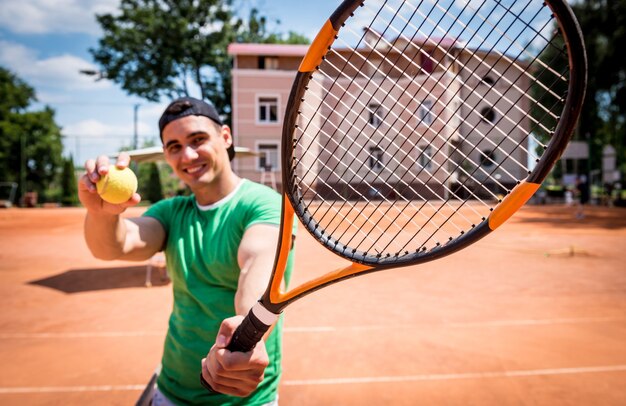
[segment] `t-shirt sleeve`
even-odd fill
[[[281,213],[281,200],[280,195],[272,191],[266,191],[268,192],[258,194],[249,202],[248,213],[245,223],[244,228],[247,229],[251,226],[257,224],[265,224],[280,225]]]
[[[175,211],[175,206],[177,203],[178,198],[173,198],[169,199],[165,199],[158,202],[151,206],[143,215],[143,216],[155,218],[161,223],[164,228],[166,233],[169,233],[172,215]]]

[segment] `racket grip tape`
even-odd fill
[[[237,328],[234,333],[226,349],[231,352],[248,352],[254,349],[257,343],[262,339],[264,334],[268,331],[272,324],[265,324],[257,317],[252,308]],[[217,393],[204,378],[203,378],[201,373],[200,378],[202,386],[209,390],[211,392]]]
[[[252,308],[239,326],[238,326],[233,335],[230,342],[226,348],[232,352],[246,352],[251,351],[262,338],[265,333],[267,332],[271,325],[264,324],[254,313]]]

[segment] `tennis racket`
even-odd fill
[[[341,3],[319,32],[302,61],[292,87],[285,116],[282,137],[282,225],[273,274],[265,293],[239,326],[227,348],[232,351],[250,351],[289,304],[321,288],[358,275],[435,260],[465,248],[497,229],[531,198],[563,152],[575,128],[584,98],[586,83],[586,56],[580,28],[566,0],[346,0]],[[287,291],[280,290],[291,244],[294,215],[320,244],[349,262],[344,266]]]

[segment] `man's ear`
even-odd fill
[[[233,139],[230,127],[226,125],[223,125],[221,131],[222,138],[224,139],[227,148],[231,146],[233,143]]]

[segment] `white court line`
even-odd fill
[[[286,386],[338,385],[353,384],[389,383],[400,382],[431,381],[446,381],[451,380],[474,379],[509,378],[540,376],[595,373],[610,372],[617,372],[626,371],[626,365],[616,365],[614,366],[606,366],[550,369],[506,371],[486,372],[447,374],[432,374],[401,376],[371,377],[351,378],[318,379],[306,380],[286,380],[282,384]]]
[[[141,332],[76,332],[54,333],[0,333],[0,339],[32,338],[40,339],[49,338],[59,338],[63,339],[68,338],[103,338],[132,337],[163,336],[167,333],[164,331],[145,331]]]
[[[21,394],[44,393],[57,393],[80,392],[102,392],[125,391],[133,391],[144,390],[146,386],[144,383],[140,385],[117,385],[89,386],[77,386],[55,387],[0,387],[0,394]]]
[[[337,326],[284,327],[283,332],[288,333],[329,333],[343,331],[363,331],[396,329],[423,329],[424,327],[469,328],[504,327],[549,325],[566,324],[581,324],[606,323],[626,321],[625,317],[601,317],[597,318],[573,318],[539,319],[501,320],[478,322],[467,322],[463,323],[449,322],[413,324],[344,326]],[[154,336],[164,336],[166,331],[141,331],[139,332],[71,332],[49,333],[0,333],[0,339],[36,339],[97,338],[137,337]]]
[[[548,319],[499,320],[480,322],[467,322],[463,323],[449,322],[432,323],[415,325],[402,324],[392,325],[347,326],[342,326],[338,327],[328,326],[296,327],[283,327],[284,333],[306,333],[348,331],[360,331],[398,329],[411,329],[429,327],[468,328],[499,327],[531,326],[546,325],[569,324],[583,324],[602,323],[622,321],[626,321],[625,317],[602,317],[598,318],[570,318]]]
[[[401,376],[346,378],[318,379],[308,380],[289,380],[283,381],[282,385],[287,386],[337,385],[354,384],[389,383],[424,381],[442,381],[468,379],[483,379],[524,377],[558,375],[599,373],[608,372],[619,372],[626,371],[626,365],[615,365],[613,366],[605,366],[570,368],[545,369],[531,370],[503,371],[468,373],[446,374],[432,374]],[[83,386],[47,387],[0,387],[0,394],[62,393],[75,392],[101,392],[124,391],[136,391],[145,389],[145,383],[136,385],[123,385]]]

